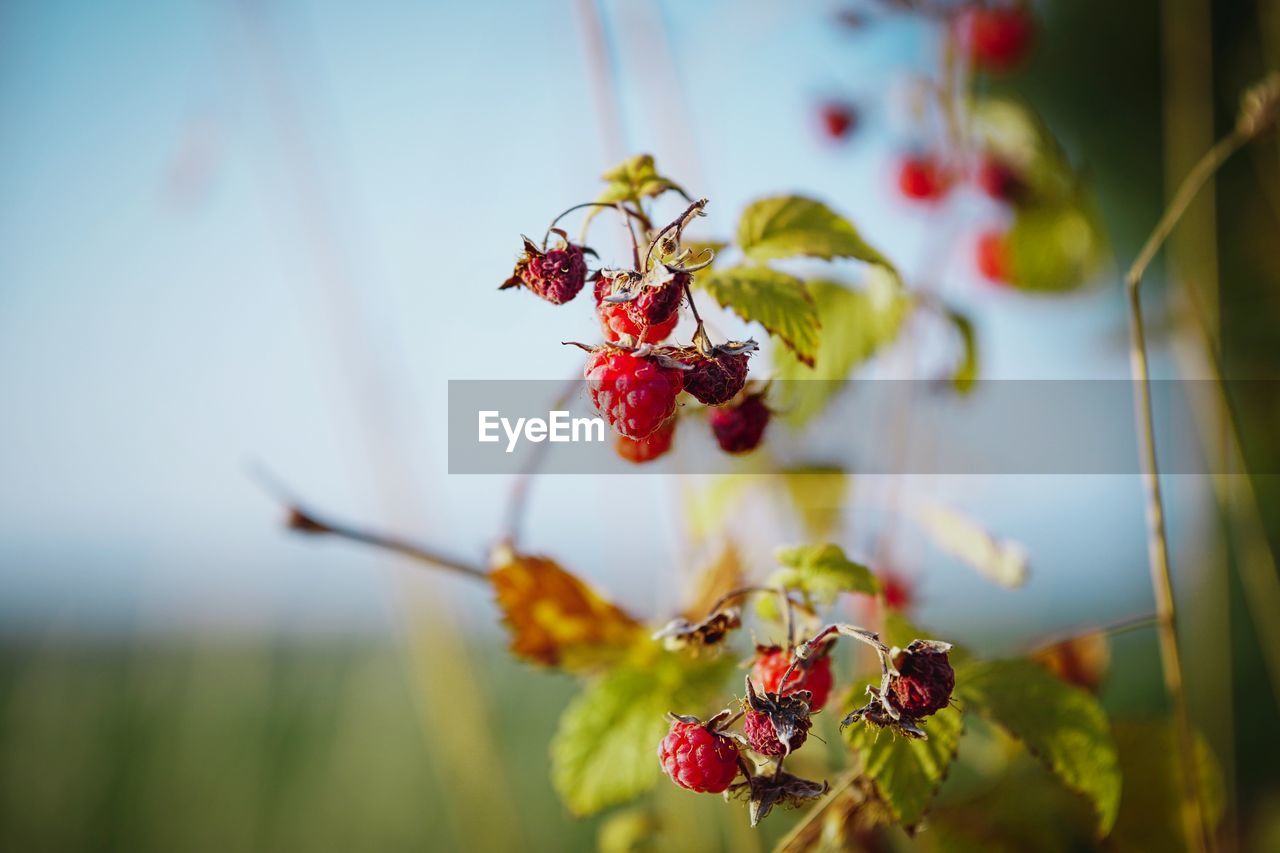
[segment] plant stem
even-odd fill
[[[1206,153],[1185,178],[1125,278],[1129,307],[1131,375],[1134,382],[1134,407],[1146,506],[1149,566],[1156,607],[1158,636],[1166,693],[1172,702],[1182,781],[1182,814],[1187,840],[1193,850],[1202,851],[1214,849],[1214,838],[1204,821],[1195,748],[1177,639],[1175,600],[1169,558],[1164,505],[1160,485],[1150,387],[1150,376],[1140,288],[1143,274],[1199,190],[1226,159],[1247,141],[1247,136],[1237,129],[1218,142]]]

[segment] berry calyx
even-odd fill
[[[721,793],[727,789],[739,772],[739,748],[733,740],[715,730],[714,722],[704,723],[689,717],[675,717],[667,734],[659,744],[658,757],[664,772],[679,786],[700,793]]]
[[[810,694],[802,689],[784,697],[770,691],[758,692],[749,676],[746,680],[747,695],[743,707],[745,713],[743,733],[752,749],[760,754],[770,756],[786,755],[800,748],[806,740],[811,725]]]
[[[995,200],[1014,204],[1025,196],[1027,188],[1019,172],[1011,164],[992,156],[985,156],[979,165],[976,176],[976,182],[983,192]]]
[[[899,652],[893,661],[898,675],[891,679],[889,687],[890,700],[904,715],[916,720],[929,716],[948,706],[955,683],[955,673],[949,662],[948,652],[950,648],[948,644],[914,639],[906,649]]]
[[[676,420],[674,415],[652,433],[641,439],[632,439],[620,434],[615,437],[615,450],[620,457],[634,464],[643,464],[659,458],[669,452],[672,446]]]
[[[707,355],[692,347],[683,348],[673,355],[691,368],[684,374],[684,390],[707,406],[720,406],[726,404],[739,394],[745,385],[748,373],[748,358],[756,347],[752,344],[730,345],[723,348],[714,348]]]
[[[556,305],[571,301],[584,286],[587,274],[585,254],[591,250],[565,241],[558,247],[545,252],[525,236],[524,250],[516,264],[514,273],[499,289],[522,286],[544,299]]]
[[[797,729],[790,740],[788,748],[779,737],[773,722],[767,714],[749,710],[744,717],[744,733],[753,750],[763,755],[770,756],[782,755],[799,748],[807,739],[809,721]]]
[[[975,259],[978,270],[989,281],[1002,284],[1011,282],[1011,273],[1007,235],[995,230],[990,230],[980,234],[975,245]]]
[[[832,101],[821,104],[818,114],[821,129],[826,137],[834,141],[843,141],[850,135],[856,126],[857,120],[857,113],[852,105],[841,102]]]
[[[1021,5],[988,8],[972,6],[962,11],[955,20],[954,31],[957,41],[975,67],[992,72],[1006,72],[1018,66],[1030,53],[1035,33],[1035,21],[1032,13]]]
[[[820,711],[827,703],[833,683],[830,657],[825,655],[804,661],[793,670],[784,689],[780,683],[792,661],[792,653],[778,646],[759,646],[751,672],[751,678],[760,684],[765,691],[787,696],[804,689],[810,693],[809,705],[812,712]]]
[[[950,190],[952,182],[951,177],[936,157],[925,155],[908,155],[900,162],[898,174],[898,185],[903,196],[909,199],[925,202],[936,202],[944,198]]]
[[[708,421],[719,446],[725,453],[740,454],[751,452],[759,446],[771,416],[771,411],[765,403],[762,394],[749,394],[738,404],[708,410]]]
[[[661,427],[675,412],[677,398],[682,386],[682,370],[676,366],[666,366],[659,357],[642,356],[618,347],[605,346],[593,351],[584,369],[592,402],[617,433],[632,439],[643,439]]]

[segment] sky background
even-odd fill
[[[894,198],[891,171],[896,153],[929,142],[909,132],[904,104],[911,74],[930,70],[937,49],[923,28],[902,18],[857,35],[831,26],[832,5],[725,2],[604,2],[603,29],[612,58],[601,68],[586,47],[592,34],[571,3],[164,2],[6,3],[0,13],[0,630],[382,630],[388,623],[386,561],[338,542],[301,541],[280,531],[278,507],[245,473],[260,462],[318,509],[404,533],[478,559],[496,534],[508,483],[503,478],[447,475],[445,403],[448,379],[566,379],[580,369],[582,354],[557,342],[596,337],[587,302],[559,308],[497,289],[519,249],[519,234],[537,235],[554,213],[595,195],[600,171],[630,153],[652,151],[663,171],[711,202],[702,235],[730,234],[738,212],[753,198],[789,191],[817,196],[844,212],[914,280],[924,276],[977,318],[984,378],[1119,378],[1126,375],[1121,296],[1114,269],[1081,295],[1036,298],[984,286],[969,261],[969,240],[1003,215],[991,203],[966,194],[924,215]],[[996,590],[926,547],[910,551],[924,582],[922,622],[975,629],[997,610],[1016,632],[1102,621],[1150,609],[1137,477],[913,478],[912,492],[959,507],[1030,548],[1033,578],[1021,592]],[[671,477],[627,479],[641,527],[616,528],[605,478],[544,478],[535,485],[527,545],[550,553],[655,618],[675,597],[662,582],[681,560]],[[1170,480],[1176,564],[1185,572],[1203,532],[1203,483]],[[860,104],[861,128],[847,147],[826,144],[814,130],[814,103],[835,94]],[[410,582],[480,612],[484,594],[426,576]],[[598,249],[616,252],[618,234],[602,219]],[[894,376],[892,352],[871,373]]]

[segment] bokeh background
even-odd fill
[[[743,204],[766,193],[805,192],[847,213],[912,279],[944,253],[939,288],[977,320],[983,378],[1119,378],[1128,375],[1120,273],[1194,159],[1232,122],[1238,92],[1280,58],[1280,13],[1269,2],[1040,2],[1040,46],[1026,70],[999,85],[1032,101],[1092,182],[1116,259],[1087,290],[1064,296],[1025,296],[981,281],[968,242],[1003,213],[975,195],[924,213],[897,198],[891,173],[898,154],[922,143],[904,108],[910,75],[934,71],[938,32],[875,4],[611,0],[552,3],[67,2],[0,5],[0,790],[0,847],[7,849],[590,849],[599,823],[569,818],[548,785],[546,747],[570,681],[509,661],[486,590],[348,544],[292,537],[282,528],[279,501],[250,476],[262,466],[314,506],[480,560],[498,532],[507,479],[447,474],[446,393],[448,379],[560,379],[580,369],[581,355],[558,341],[595,338],[591,315],[497,293],[525,233],[536,234],[554,213],[597,193],[599,172],[633,152],[652,151],[665,172],[711,202],[705,234],[729,233]],[[1029,548],[1032,577],[1017,591],[993,587],[919,542],[901,556],[920,586],[920,622],[981,649],[1014,650],[1035,637],[1150,611],[1140,488],[1135,477],[914,477],[910,488],[959,507]],[[1207,478],[1177,477],[1168,486],[1194,712],[1225,769],[1234,836],[1246,847],[1276,838],[1278,710],[1239,569],[1280,534],[1280,492],[1271,478],[1254,477],[1261,536],[1241,545]],[[1149,285],[1157,376],[1196,374],[1178,348],[1199,338],[1161,296],[1180,277],[1201,287],[1226,375],[1274,379],[1278,365],[1280,168],[1274,137],[1238,156],[1190,213]],[[534,484],[525,537],[655,621],[674,608],[692,557],[681,532],[678,476],[628,478],[629,526],[607,511],[618,484],[599,477],[543,477]],[[1154,639],[1144,631],[1117,639],[1105,699],[1111,709],[1157,713],[1163,708]],[[750,848],[764,841],[668,795],[670,813],[687,817],[689,849]],[[1241,403],[1246,458],[1275,471],[1277,412]],[[816,128],[816,105],[834,96],[858,105],[856,134],[835,145]],[[870,10],[875,25],[855,30],[835,20],[847,8]],[[894,376],[891,353],[869,369]]]

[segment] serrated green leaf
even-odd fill
[[[865,242],[853,224],[819,201],[799,196],[779,196],[759,200],[748,206],[740,218],[738,238],[739,246],[747,256],[759,261],[798,256],[806,256],[830,259],[837,257],[853,258],[883,267],[897,276],[893,266],[882,254]]]
[[[1084,796],[1093,806],[1096,816],[1096,830],[1100,838],[1107,835],[1116,821],[1120,801],[1121,775],[1117,751],[1105,713],[1094,696],[1057,678],[1038,665],[1024,659],[973,663],[957,668],[955,692],[967,708],[982,714],[1019,741],[1068,787]]]
[[[1108,844],[1117,851],[1175,850],[1188,849],[1180,811],[1181,773],[1172,725],[1166,720],[1116,722],[1113,728],[1125,784],[1117,821]],[[1223,772],[1205,739],[1197,733],[1196,746],[1199,785],[1208,823],[1212,827],[1217,827],[1225,807]]]
[[[938,791],[956,754],[964,727],[961,712],[948,706],[929,718],[923,726],[928,735],[927,741],[895,736],[890,732],[862,723],[855,724],[845,731],[845,741],[862,755],[864,772],[874,783],[879,794],[901,824],[909,831],[913,830],[924,816]]]
[[[695,660],[680,654],[663,653],[656,660],[619,667],[593,681],[566,707],[550,747],[552,783],[566,806],[574,815],[585,816],[627,801],[653,788],[661,774],[655,752],[668,727],[667,712],[704,714],[727,673],[727,662]]]
[[[972,388],[978,374],[978,359],[976,335],[972,321],[968,316],[955,309],[946,308],[945,315],[960,337],[962,349],[962,355],[951,377],[952,384],[960,394],[967,394]]]
[[[1012,285],[1020,289],[1057,292],[1075,289],[1087,283],[1099,268],[1106,253],[1103,231],[1095,210],[1082,200],[1072,200],[1057,204],[1020,207],[1006,239]]]
[[[759,323],[770,334],[778,338],[799,361],[811,364],[819,345],[819,324],[818,310],[804,282],[793,276],[761,266],[737,266],[723,270],[716,270],[707,275],[697,277],[695,283],[722,306],[732,311],[746,321]]]
[[[866,290],[854,290],[836,282],[821,280],[811,281],[808,286],[823,331],[811,367],[797,359],[788,351],[776,348],[774,356],[776,382],[773,391],[776,405],[795,425],[803,425],[820,413],[843,387],[854,368],[896,337],[911,303],[885,276],[870,275]]]

